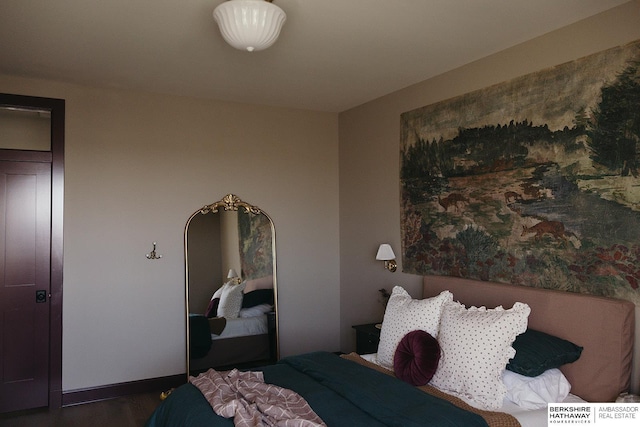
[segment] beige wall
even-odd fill
[[[0,92],[66,99],[66,126],[64,236],[63,368],[63,387],[65,391],[176,374],[185,372],[183,229],[193,211],[232,192],[267,211],[274,221],[277,237],[277,259],[282,355],[318,349],[339,349],[338,192],[338,126],[336,114],[246,105],[78,86],[4,76],[0,76]],[[149,260],[145,257],[156,240],[161,260]]]
[[[341,261],[341,342],[343,350],[354,349],[355,335],[350,325],[380,321],[383,311],[378,299],[377,289],[385,287],[389,290],[395,285],[402,285],[415,297],[421,296],[421,277],[400,272],[390,273],[383,269],[382,263],[374,260],[377,247],[382,242],[391,243],[397,256],[400,256],[399,175],[399,156],[400,114],[404,112],[552,66],[635,40],[640,39],[640,1],[635,1],[594,17],[514,47],[340,114],[340,239]],[[636,374],[635,385],[640,388],[640,381]],[[637,356],[636,367],[640,363]]]

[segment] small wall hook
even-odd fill
[[[149,259],[161,259],[162,257],[162,255],[158,255],[156,252],[156,242],[153,242],[153,249],[150,253],[146,254],[146,258]]]

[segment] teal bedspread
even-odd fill
[[[395,426],[402,427],[419,426],[446,427],[461,426],[488,426],[480,416],[460,409],[448,402],[423,392],[397,379],[344,359],[330,353],[318,352],[285,358],[276,364],[261,368],[266,382],[294,390],[304,397],[314,410],[328,426]],[[216,415],[198,389],[189,383],[176,389],[156,410],[146,424],[147,427],[170,427],[233,426],[233,421]]]

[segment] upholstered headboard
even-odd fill
[[[491,308],[501,305],[505,308],[509,308],[516,302],[527,303],[531,308],[528,324],[530,328],[542,331],[570,341],[584,348],[579,360],[571,364],[564,365],[561,369],[572,385],[572,393],[588,401],[597,402],[614,401],[620,392],[629,390],[631,371],[635,321],[635,305],[629,301],[558,291],[494,283],[453,277],[433,276],[425,276],[423,282],[423,298],[434,296],[447,289],[453,293],[454,299],[468,306],[483,306]]]

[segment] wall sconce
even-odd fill
[[[239,284],[241,283],[241,279],[233,268],[228,271],[228,273],[227,278],[234,282],[235,284]]]
[[[385,268],[391,272],[395,272],[397,268],[397,264],[395,260],[395,255],[390,245],[388,244],[380,244],[376,257],[376,260],[381,260],[385,261]]]
[[[157,254],[156,249],[156,242],[154,242],[152,243],[153,247],[152,251],[150,253],[146,254],[146,258],[149,259],[154,260],[161,259],[162,257],[162,255]]]

